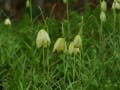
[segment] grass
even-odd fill
[[[103,30],[102,34],[104,40],[100,41],[99,30],[100,30],[99,9],[95,10],[86,12],[83,15],[84,19],[83,23],[82,36],[82,43],[83,45],[81,53],[75,55],[52,53],[53,46],[55,42],[58,37],[62,37],[62,26],[63,24],[64,34],[68,46],[80,29],[81,18],[82,16],[75,12],[71,12],[71,18],[69,21],[69,25],[70,32],[68,36],[68,22],[64,19],[61,21],[57,21],[49,17],[46,21],[48,31],[51,38],[51,44],[49,48],[43,50],[43,48],[37,49],[36,44],[36,36],[38,31],[42,28],[46,29],[46,25],[41,22],[36,22],[33,17],[33,24],[31,28],[31,20],[29,16],[25,15],[23,19],[19,22],[14,24],[14,21],[10,27],[5,26],[1,21],[0,26],[0,89],[3,90],[119,90],[120,88],[120,31],[120,14],[117,14],[116,24],[114,28],[114,15],[112,11],[107,12],[107,21],[103,25]],[[43,64],[44,61],[44,66]]]

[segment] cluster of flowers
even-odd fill
[[[107,5],[105,0],[103,0],[101,3],[101,9],[100,18],[101,22],[105,22],[106,20],[106,13],[105,13],[107,9]],[[112,9],[114,10],[118,9],[116,10],[120,10],[120,0],[114,0],[112,5]]]
[[[106,14],[105,13],[107,9],[106,1],[103,0],[101,3],[101,9],[100,18],[101,22],[105,22],[106,20]]]
[[[55,43],[53,48],[53,52],[58,52],[56,53],[65,52],[63,53],[68,52],[70,54],[74,54],[75,55],[81,51],[79,50],[82,46],[82,40],[80,35],[76,35],[74,39],[70,44],[68,49],[67,51],[67,47],[66,42],[64,38],[58,38]],[[37,48],[42,48],[40,47],[47,48],[49,46],[50,46],[51,41],[48,33],[43,29],[42,29],[38,32],[37,36],[36,41]]]

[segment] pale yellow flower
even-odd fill
[[[103,0],[101,3],[101,9],[102,11],[106,11],[107,10],[107,6],[106,1]]]
[[[101,11],[100,16],[101,23],[102,22],[106,22],[106,15],[104,11]]]
[[[79,48],[76,48],[74,47],[74,43],[72,41],[69,46],[68,52],[70,53],[68,54],[74,54],[75,55],[80,52]]]
[[[74,47],[77,48],[83,47],[82,46],[82,40],[80,35],[76,35],[73,42],[74,43]]]
[[[113,5],[112,3],[112,8],[113,10],[116,9],[120,10],[120,0],[114,0]]]
[[[30,6],[30,0],[26,0],[26,7],[29,8]]]
[[[50,38],[47,32],[43,29],[41,29],[38,33],[37,35],[36,44],[38,48],[42,47],[43,46],[45,48],[49,46],[51,42]]]
[[[59,52],[57,53],[62,52],[66,52],[67,48],[66,43],[64,38],[58,38],[55,43],[54,45],[53,52]]]
[[[11,25],[11,20],[8,18],[6,18],[4,22],[5,25]]]

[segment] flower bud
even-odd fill
[[[11,25],[11,22],[9,18],[6,18],[4,22],[5,25]]]
[[[77,48],[83,47],[82,46],[82,40],[80,35],[76,35],[73,42],[74,43],[74,47]]]
[[[79,53],[80,49],[79,51],[79,48],[75,48],[74,45],[74,43],[72,41],[69,46],[69,47],[68,51],[70,55],[72,54],[77,55],[75,54]]]
[[[66,43],[64,38],[58,38],[55,43],[54,45],[53,52],[57,52],[58,53],[62,52],[66,52],[67,48]]]
[[[107,6],[106,1],[103,0],[101,3],[101,9],[102,11],[106,11],[107,10]]]
[[[101,23],[102,22],[106,22],[106,15],[104,11],[101,11],[100,16]]]
[[[50,38],[47,32],[43,29],[41,29],[38,33],[37,35],[36,44],[38,48],[42,47],[43,46],[45,48],[49,46],[51,42],[50,39]]]

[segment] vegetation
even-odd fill
[[[37,20],[37,16],[33,18],[31,14],[31,7],[30,9],[30,13],[26,12],[22,19],[18,22],[12,22],[11,25],[5,25],[4,22],[0,23],[0,90],[120,90],[120,15],[119,11],[113,10],[105,11],[106,17],[106,21],[102,22],[100,19],[100,11],[101,13],[100,5],[93,10],[88,9],[81,15],[75,11],[70,12],[68,7],[67,18],[65,17],[60,21],[56,20],[52,17],[42,20],[45,22],[41,22]],[[42,29],[46,30],[50,37],[50,43],[47,47],[43,47],[37,48],[36,39],[38,32]],[[79,52],[74,54],[69,54],[68,50],[70,42],[75,40],[73,39],[79,34],[82,40],[79,48]],[[53,51],[54,45],[56,42],[57,38],[65,38],[65,43],[67,47],[67,51],[64,52],[65,46],[62,52],[57,52]],[[44,15],[44,13],[41,14]],[[70,19],[69,17],[70,14]]]

